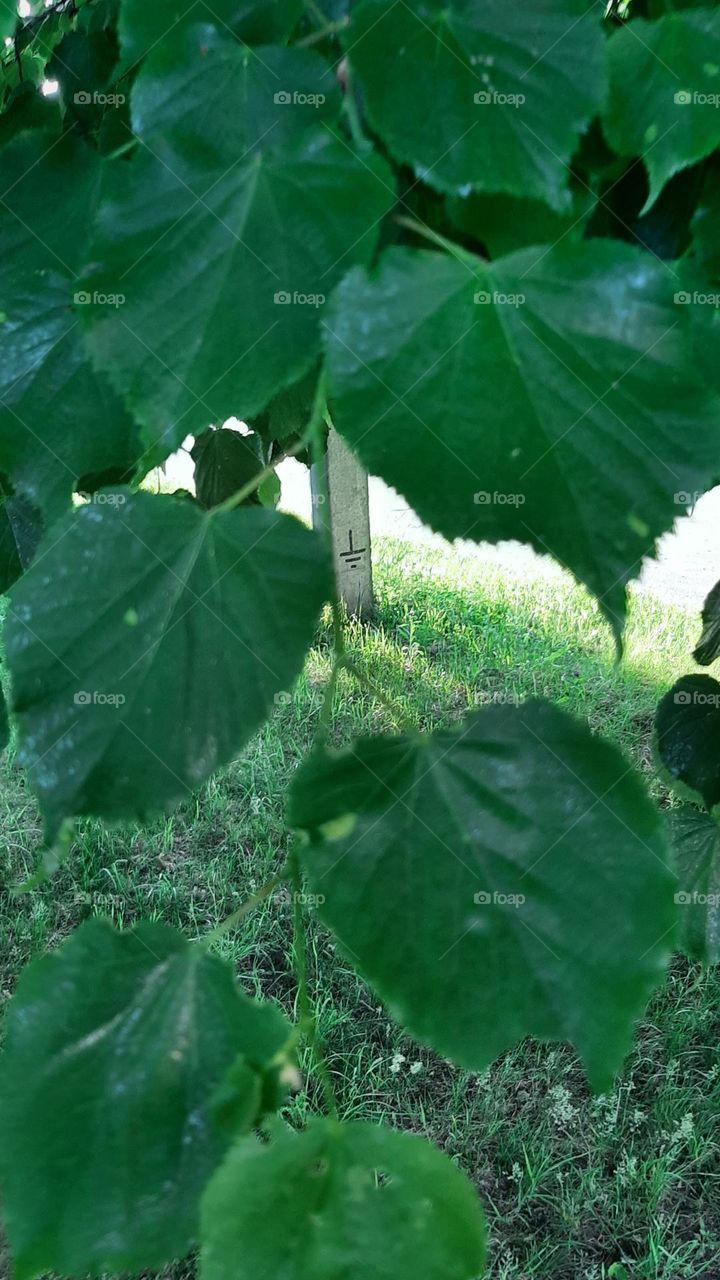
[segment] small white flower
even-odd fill
[[[550,1100],[550,1117],[556,1125],[569,1125],[577,1115],[577,1109],[572,1105],[570,1091],[564,1085],[558,1085],[550,1089],[548,1096]]]

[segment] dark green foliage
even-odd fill
[[[320,463],[332,422],[367,466],[406,494],[421,517],[449,538],[518,539],[560,561],[589,587],[621,644],[627,589],[660,536],[720,474],[718,187],[720,24],[717,10],[684,3],[589,4],[586,0],[413,0],[390,6],[383,0],[197,0],[62,0],[18,18],[14,5],[0,5],[0,151],[3,169],[0,278],[0,587],[10,589],[4,642],[19,754],[42,804],[48,841],[34,887],[71,852],[74,817],[128,821],[171,810],[242,749],[278,706],[289,704],[324,603],[333,602],[335,651],[314,751],[294,781],[289,818],[300,834],[284,866],[202,944],[150,923],[122,933],[92,922],[24,974],[10,1010],[0,1093],[0,1173],[4,1217],[18,1279],[156,1268],[199,1243],[204,1280],[476,1278],[485,1260],[481,1209],[465,1177],[421,1138],[339,1121],[308,994],[301,867],[322,917],[399,1019],[431,1046],[478,1070],[526,1034],[574,1043],[595,1086],[608,1087],[667,962],[678,924],[692,957],[718,959],[717,832],[711,816],[689,808],[671,822],[680,889],[668,867],[664,827],[633,770],[614,747],[547,701],[484,709],[450,730],[367,738],[340,754],[329,749],[335,691],[355,670],[347,660],[326,548],[295,520],[262,507],[278,500],[273,464],[283,452]],[[236,992],[232,974],[208,949],[280,886],[291,896],[298,1025]],[[659,704],[658,750],[669,775],[712,807],[720,801],[720,684],[691,674]],[[293,1135],[274,1118],[293,1073],[292,1046],[308,1039],[331,1116]],[[141,482],[192,434],[196,491],[177,496],[137,492]],[[698,660],[718,656],[716,592],[706,602]],[[226,429],[228,418],[250,421],[250,436]],[[11,731],[2,703],[0,746]]]

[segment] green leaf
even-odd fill
[[[303,0],[245,0],[239,6],[235,5],[236,14],[234,28],[241,39],[251,44],[283,43],[289,39],[303,12]]]
[[[0,688],[0,751],[4,751],[8,743],[10,735],[10,729],[6,702],[4,694]]]
[[[252,1071],[247,1084],[259,1094],[263,1073],[288,1039],[289,1028],[278,1009],[256,1004],[236,988],[230,968],[165,926],[145,923],[126,933],[117,933],[106,921],[85,922],[57,952],[35,961],[22,975],[8,1014],[7,1045],[1,1071],[0,1134],[5,1220],[19,1280],[51,1270],[66,1274],[114,1272],[158,1266],[186,1252],[197,1237],[199,1197],[225,1152],[229,1136],[214,1126],[209,1100],[240,1053]]]
[[[350,9],[351,0],[317,0],[317,7],[329,22],[336,22],[347,17]]]
[[[122,83],[115,91],[110,85],[112,73],[116,65],[118,53],[116,32],[111,28],[93,31],[75,30],[65,36],[47,67],[47,78],[57,79],[69,123],[76,119],[81,128],[88,131],[98,128],[105,111],[115,111],[123,104],[125,96]]]
[[[662,17],[672,10],[683,10],[695,8],[709,8],[708,0],[647,0],[647,8],[648,12],[651,17]]]
[[[317,362],[320,352],[320,321],[325,299],[351,264],[368,259],[378,236],[378,225],[393,200],[391,180],[381,159],[357,156],[319,121],[333,105],[285,102],[287,95],[326,94],[326,64],[306,50],[264,50],[259,54],[193,30],[187,33],[187,47],[204,39],[208,50],[161,71],[152,59],[140,73],[133,96],[134,126],[146,144],[132,160],[114,165],[101,205],[94,257],[102,265],[85,287],[110,292],[120,279],[127,301],[120,311],[94,307],[89,317],[92,349],[143,425],[146,443],[163,441],[165,454],[186,437],[234,415],[244,421],[261,411],[277,392],[294,383]],[[218,118],[230,123],[220,131],[213,124]]]
[[[290,35],[302,12],[302,0],[197,0],[189,5],[183,0],[155,0],[150,4],[145,0],[122,0],[119,19],[119,32],[125,65],[134,64],[148,54],[172,43],[182,27],[198,23],[214,23],[239,35],[241,39],[253,44],[283,43]]]
[[[259,501],[262,505],[273,509],[278,507],[282,494],[282,487],[281,482],[276,472],[271,472],[261,483],[258,487],[257,492]]]
[[[441,190],[463,194],[471,191],[502,192],[546,202],[559,210],[569,206],[567,166],[582,132],[603,101],[605,86],[604,44],[597,9],[582,0],[522,0],[508,6],[489,0],[413,0],[388,6],[387,0],[364,0],[353,7],[345,42],[349,59],[361,82],[368,116],[396,159],[411,165],[420,179]]]
[[[592,195],[585,188],[575,194],[573,207],[567,213],[558,213],[540,201],[500,195],[471,195],[465,198],[453,197],[448,202],[449,216],[459,229],[485,246],[491,258],[496,258],[528,246],[546,243],[553,244],[574,234],[576,239],[582,238],[586,219],[592,208]]]
[[[127,470],[141,451],[133,423],[104,375],[93,369],[86,354],[79,318],[87,303],[77,278],[85,253],[99,182],[100,166],[96,153],[71,136],[53,144],[43,133],[18,139],[2,151],[4,196],[0,211],[3,252],[0,261],[0,468],[23,494],[51,520],[69,505],[70,497],[81,476],[115,467]]]
[[[30,81],[40,86],[45,77],[47,64],[57,46],[73,24],[73,17],[69,11],[72,6],[64,5],[44,5],[43,0],[36,0],[32,7],[34,12],[30,14],[25,13],[17,25],[12,53],[9,49],[3,67],[4,80],[11,85]]]
[[[677,517],[676,491],[702,492],[717,473],[720,454],[720,416],[717,399],[704,384],[690,354],[688,309],[674,305],[673,276],[647,253],[616,242],[594,241],[524,251],[490,264],[463,252],[455,255],[395,248],[385,253],[376,272],[352,271],[336,292],[326,323],[331,397],[335,426],[369,469],[401,492],[425,522],[447,537],[491,542],[516,538],[556,557],[591,588],[618,635],[625,614],[625,584],[639,572],[641,558],[654,553],[654,541]]]
[[[701,194],[692,223],[693,241],[691,248],[693,256],[710,278],[716,283],[720,278],[720,173],[712,169],[706,176]]]
[[[691,958],[710,964],[720,964],[720,830],[715,819],[707,813],[690,805],[669,811],[669,820],[680,885],[676,900],[681,909],[682,937],[683,948]]]
[[[0,39],[5,39],[14,35],[17,23],[18,15],[17,0],[0,0]]]
[[[277,395],[262,414],[252,422],[253,429],[260,435],[268,449],[280,442],[285,443],[292,437],[301,437],[310,420],[317,391],[318,377],[318,368],[314,367],[301,380]]]
[[[645,208],[649,208],[672,175],[710,154],[720,142],[720,11],[709,9],[670,14],[654,22],[637,19],[618,30],[609,40],[610,92],[603,125],[609,142],[621,155],[643,157],[651,187]]]
[[[196,465],[195,478],[197,499],[201,505],[209,509],[219,505],[232,496],[257,477],[263,469],[263,462],[257,446],[257,436],[244,436],[231,429],[219,429],[205,432],[193,446],[192,455]],[[259,503],[259,499],[256,491],[245,500],[250,505]]]
[[[60,134],[63,123],[63,115],[60,103],[57,98],[49,98],[42,95],[33,84],[23,81],[10,93],[6,107],[0,115],[0,147],[4,147],[22,133],[43,129],[56,135]],[[46,146],[50,139],[46,138]]]
[[[21,495],[9,495],[0,500],[0,593],[4,594],[23,573],[33,558],[42,533],[42,522],[36,509]]]
[[[676,265],[679,290],[675,296],[688,316],[693,342],[692,357],[695,367],[707,383],[716,393],[720,392],[720,278],[716,275],[710,263],[702,264],[690,255]],[[688,501],[682,505],[692,505],[692,494],[698,495],[717,484],[720,479],[720,469],[716,469],[710,482],[703,485],[697,491],[685,490]],[[708,271],[713,278],[709,280]]]
[[[122,492],[103,494],[50,531],[36,561],[12,591],[6,641],[23,762],[30,766],[45,815],[49,841],[65,816],[76,814],[139,818],[174,806],[237,753],[270,713],[275,695],[288,690],[301,670],[322,603],[329,594],[329,573],[322,541],[293,518],[256,507],[208,514],[188,499]]]
[[[306,129],[336,122],[342,102],[337,79],[328,65],[314,50],[267,47],[257,50],[228,39],[214,27],[192,25],[171,42],[155,49],[133,84],[132,121],[135,134],[168,162],[176,164],[180,174],[193,185],[202,180],[195,168],[199,153],[205,164],[224,169],[254,150],[261,156],[293,140]],[[217,130],[218,118],[223,120],[223,130]]]
[[[662,699],[657,708],[655,726],[658,753],[661,761],[671,777],[701,796],[707,808],[711,809],[720,802],[720,683],[706,675],[688,675],[682,677]]]
[[[340,1124],[336,1121],[315,1118],[303,1134],[278,1131],[269,1145],[247,1138],[234,1147],[210,1184],[203,1200],[201,1280],[266,1280],[281,1276],[301,1280],[338,1280],[351,1276],[374,1280],[476,1280],[484,1269],[485,1235],[482,1212],[472,1185],[447,1157],[419,1137],[366,1123]]]
[[[320,902],[319,912],[399,1021],[418,1039],[470,1069],[481,1070],[525,1035],[573,1041],[596,1088],[607,1088],[631,1043],[633,1027],[667,963],[673,940],[673,879],[667,867],[664,830],[640,780],[619,752],[552,704],[533,701],[520,707],[494,706],[473,714],[462,726],[426,738],[364,739],[342,754],[318,753],[297,774],[291,795],[290,822],[310,837],[301,852],[310,885]]]
[[[702,613],[702,620],[703,632],[693,655],[698,665],[710,665],[720,654],[720,582],[715,585],[707,596]]]

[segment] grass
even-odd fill
[[[375,996],[358,980],[323,929],[311,922],[309,948],[313,993],[343,1116],[391,1122],[428,1135],[466,1170],[478,1187],[490,1223],[492,1280],[718,1280],[720,1273],[720,989],[718,974],[677,959],[639,1028],[634,1049],[612,1093],[594,1098],[570,1047],[525,1041],[479,1076],[460,1071],[417,1045],[391,1022]],[[348,643],[356,660],[417,724],[429,727],[458,720],[468,707],[494,698],[549,697],[615,741],[643,770],[659,805],[669,801],[653,767],[650,739],[654,705],[674,678],[693,667],[689,656],[697,622],[638,593],[632,599],[624,662],[616,666],[610,632],[587,594],[563,575],[523,579],[471,558],[386,542],[379,553],[377,618],[372,628],[350,627]],[[330,663],[328,635],[322,633],[291,703],[281,706],[244,754],[176,814],[141,829],[108,829],[89,821],[82,824],[70,861],[51,882],[19,900],[0,894],[0,990],[7,999],[19,969],[34,954],[57,943],[90,912],[109,914],[124,927],[149,914],[197,935],[218,922],[261,886],[283,862],[287,845],[282,813],[288,780],[311,743]],[[290,957],[290,907],[278,893],[220,943],[249,989],[279,1002],[292,1014],[295,996]],[[2,885],[16,884],[34,868],[40,841],[38,813],[25,779],[8,758],[0,812]],[[357,686],[343,680],[332,733],[337,742],[393,728],[391,714]],[[288,1118],[299,1123],[319,1102],[313,1079],[289,1104]],[[172,1269],[174,1279],[193,1275],[190,1262]]]

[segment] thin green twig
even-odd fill
[[[202,946],[209,948],[215,945],[221,938],[234,929],[266,899],[290,876],[290,865],[289,860],[282,869],[270,880],[265,883],[252,897],[248,899],[235,911],[199,940]]]
[[[299,1024],[307,1027],[306,1041],[317,1071],[323,1093],[326,1109],[330,1116],[337,1119],[338,1111],[334,1088],[317,1027],[317,1018],[310,999],[307,974],[307,941],[303,905],[302,878],[297,852],[294,848],[289,859],[293,892],[293,959],[298,991],[297,1003]]]

